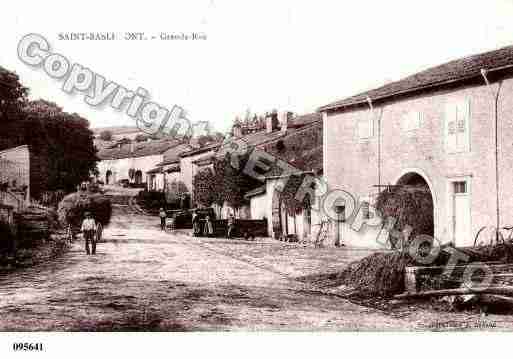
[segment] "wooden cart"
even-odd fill
[[[66,231],[66,237],[69,242],[69,243],[73,243],[74,240],[81,231],[79,226],[73,226],[72,224],[68,224]],[[95,240],[98,244],[102,239],[103,231],[103,226],[101,223],[97,223],[96,228],[95,236]]]

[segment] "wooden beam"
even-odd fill
[[[513,297],[513,286],[502,286],[498,287],[477,287],[459,288],[453,289],[433,290],[415,293],[405,293],[394,296],[394,298],[399,299],[425,298],[429,297],[438,296],[463,295],[474,294],[478,294],[483,293],[490,294],[505,295],[503,296]]]

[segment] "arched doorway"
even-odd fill
[[[418,194],[418,201],[416,204],[420,207],[416,208],[416,213],[411,214],[413,218],[417,218],[415,228],[421,232],[416,234],[428,235],[432,237],[435,236],[435,201],[430,184],[424,176],[415,171],[405,172],[397,181],[396,184],[398,189]],[[411,225],[414,226],[413,222]]]
[[[111,184],[112,176],[112,172],[113,171],[109,170],[106,172],[105,179],[105,184],[107,185]]]

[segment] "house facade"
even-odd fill
[[[323,126],[320,114],[309,114],[292,118],[296,126],[287,126],[281,130],[281,136],[258,144],[255,150],[263,152],[265,157],[273,158],[274,163],[265,175],[265,180],[262,186],[248,192],[245,196],[249,201],[250,219],[267,219],[269,235],[276,239],[293,236],[302,241],[316,241],[322,219],[321,211],[315,211],[321,196],[314,196],[308,199],[308,204],[304,208],[292,211],[288,210],[283,195],[286,185],[288,176],[292,174],[300,176],[307,175],[313,178],[322,178],[323,169],[322,150]]]
[[[122,181],[142,185],[148,182],[147,172],[155,168],[160,163],[164,161],[167,152],[172,152],[174,148],[181,144],[177,141],[173,140],[158,140],[142,142],[137,142],[125,139],[101,149],[98,153],[100,160],[98,164],[98,179],[109,185],[118,184]]]
[[[350,193],[358,203],[372,203],[378,193],[389,185],[422,185],[431,193],[433,208],[433,234],[442,243],[453,242],[458,246],[473,245],[476,233],[485,226],[510,225],[513,221],[513,180],[511,176],[513,163],[513,126],[511,121],[513,111],[513,47],[503,49],[458,60],[430,69],[394,83],[322,107],[324,128],[324,175],[330,189],[341,189]],[[349,223],[342,223],[338,233],[348,245],[381,248],[384,244],[382,238],[383,232],[379,226],[365,227],[358,231],[351,230]]]
[[[168,191],[173,190],[168,186],[182,182],[180,159],[180,155],[181,155],[192,150],[192,146],[184,143],[185,144],[180,144],[165,152],[163,158],[162,162],[157,163],[155,167],[146,172],[148,180],[148,189],[155,191]]]
[[[191,150],[183,153],[179,156],[180,174],[180,178],[189,192],[192,194],[193,192],[193,181],[194,177],[198,171],[203,165],[203,163],[197,161],[206,157],[213,156],[216,152],[219,147],[220,143],[213,143],[215,144],[208,145],[201,148]],[[194,203],[194,198],[192,198],[192,202]]]
[[[25,145],[0,151],[0,184],[2,188],[0,188],[0,198],[1,216],[5,217],[8,222],[11,218],[9,213],[22,211],[30,204],[30,154],[29,147]]]

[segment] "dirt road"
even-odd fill
[[[105,231],[105,240],[99,244],[97,256],[85,256],[81,241],[74,244],[71,250],[54,262],[0,277],[0,330],[82,330],[162,330],[167,331],[218,330],[406,330],[423,329],[426,323],[438,319],[437,313],[397,315],[363,307],[338,297],[320,294],[293,279],[297,276],[312,273],[322,269],[343,267],[348,261],[368,254],[364,251],[310,250],[294,247],[275,241],[248,242],[217,239],[194,239],[184,235],[161,232],[158,227],[158,219],[142,215],[125,206],[115,206],[112,224]],[[468,321],[476,317],[458,314],[453,319]]]

